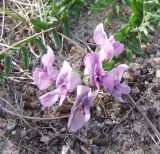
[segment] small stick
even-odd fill
[[[60,117],[46,118],[37,117],[25,116],[18,114],[15,113],[11,111],[4,107],[0,104],[0,106],[2,109],[3,110],[11,115],[15,116],[29,120],[55,120],[59,119],[68,118],[69,116],[70,115],[65,115]]]

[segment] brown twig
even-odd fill
[[[86,154],[91,154],[91,152],[87,150],[84,146],[81,146],[81,150]]]
[[[67,118],[70,116],[68,115],[60,116],[60,117],[46,118],[36,117],[26,116],[16,113],[13,112],[4,107],[0,104],[0,106],[2,109],[3,110],[9,114],[13,116],[19,117],[22,118],[29,120],[55,120],[60,119]]]

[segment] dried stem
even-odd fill
[[[3,110],[9,114],[13,116],[19,117],[22,118],[29,120],[55,120],[59,119],[68,118],[69,116],[70,115],[66,115],[58,117],[48,118],[34,117],[21,115],[17,113],[11,111],[4,107],[0,104],[0,106],[2,109]]]

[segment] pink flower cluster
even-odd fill
[[[72,68],[68,62],[64,60],[61,70],[57,70],[57,69],[53,67],[55,56],[52,50],[48,45],[47,49],[47,53],[41,57],[41,63],[43,64],[43,68],[36,68],[33,73],[33,80],[40,90],[44,90],[53,84],[57,85],[56,86],[55,90],[46,93],[39,98],[41,103],[43,107],[50,107],[57,102],[59,102],[59,106],[61,106],[69,93],[71,93],[77,90],[77,95],[74,103],[71,109],[71,114],[69,118],[68,124],[68,128],[72,131],[76,131],[82,127],[86,124],[90,118],[90,108],[93,104],[94,99],[98,94],[101,87],[107,92],[113,96],[118,102],[123,102],[122,94],[129,94],[131,90],[129,86],[121,82],[122,76],[124,72],[128,69],[128,65],[122,64],[115,68],[107,72],[103,71],[102,64],[103,60],[108,60],[115,56],[119,55],[123,51],[124,47],[119,41],[115,41],[114,37],[112,36],[108,38],[103,28],[103,24],[101,22],[96,28],[94,34],[93,39],[96,44],[101,50],[97,53],[92,52],[87,54],[84,59],[84,63],[85,67],[84,74],[89,76],[90,80],[90,85],[96,87],[97,89],[96,91],[92,92],[90,87],[83,85],[79,74],[75,71]]]

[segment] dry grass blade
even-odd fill
[[[84,49],[77,43],[68,37],[63,34],[59,32],[57,33],[63,37],[61,38],[64,38],[69,41],[76,45],[78,47],[83,51]]]
[[[149,131],[143,123],[143,126],[146,130],[149,135],[154,142],[160,151],[160,146],[159,145],[155,140],[151,133]]]
[[[5,0],[3,0],[3,14],[2,23],[1,36],[1,41],[3,38],[4,30],[4,26],[5,14]]]
[[[141,110],[137,105],[136,103],[130,95],[127,95],[129,99],[130,99],[134,106],[135,108],[136,106],[136,108],[145,120],[152,129],[156,135],[159,141],[160,141],[160,133],[152,123],[148,118]]]
[[[36,4],[30,4],[22,2],[15,0],[8,0],[11,2],[17,3],[21,5],[30,6],[36,6]]]
[[[17,46],[19,46],[28,41],[29,40],[30,40],[40,35],[49,31],[53,30],[55,28],[50,28],[48,29],[43,31],[35,34],[20,41],[10,46],[4,50],[2,51],[0,51],[0,55],[1,53],[5,53],[7,50],[17,48]]]
[[[125,119],[127,118],[125,117],[129,117],[128,116],[132,110],[137,106],[134,106],[144,99],[147,95],[152,89],[152,88],[158,84],[159,82],[155,83],[154,83],[142,97],[136,102],[135,103],[133,107],[127,112],[119,122],[120,123],[116,123],[118,124],[111,130],[113,130],[118,127],[121,122]]]

